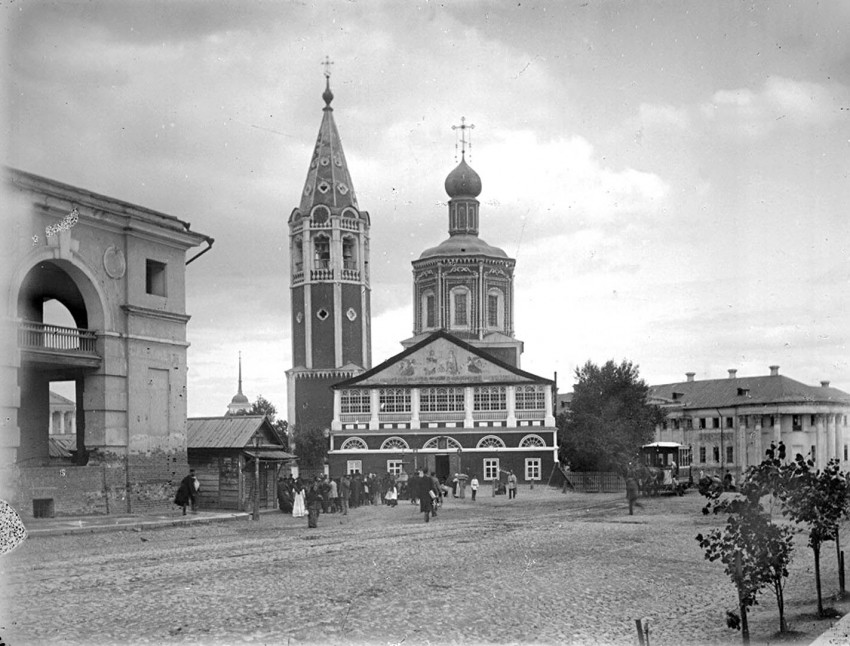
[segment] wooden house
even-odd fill
[[[246,416],[233,416],[188,418],[187,425],[188,462],[201,483],[199,504],[201,509],[230,509],[244,511],[252,509],[255,487],[255,459],[259,459],[259,505],[261,509],[276,508],[276,485],[279,472],[284,464],[295,460],[295,456],[285,451],[281,440],[265,416],[260,415]]]

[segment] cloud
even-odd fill
[[[828,127],[843,117],[841,110],[850,100],[848,88],[838,83],[825,84],[802,81],[771,75],[759,90],[744,88],[717,90],[709,101],[700,106],[700,112],[704,118],[715,125],[720,132],[736,136],[762,137],[781,127],[813,128]]]

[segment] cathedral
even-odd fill
[[[446,479],[459,472],[491,482],[512,470],[522,483],[547,479],[557,460],[557,438],[554,414],[555,382],[520,369],[523,343],[514,336],[514,259],[479,237],[481,179],[466,161],[465,122],[461,126],[461,160],[444,181],[448,198],[448,239],[424,251],[413,263],[413,336],[401,342],[404,350],[372,369],[370,351],[369,214],[359,210],[331,108],[333,97],[326,73],[323,118],[300,203],[289,219],[291,265],[293,368],[287,372],[290,422],[325,429],[329,444],[327,469],[332,477],[354,472],[398,475],[422,467]]]

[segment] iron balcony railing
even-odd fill
[[[96,354],[96,342],[97,336],[95,331],[77,328],[65,327],[28,321],[24,321],[19,324],[18,333],[18,344],[21,349],[53,350],[64,353]]]

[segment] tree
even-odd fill
[[[647,403],[648,386],[639,376],[637,366],[625,360],[619,365],[611,360],[600,367],[589,361],[575,372],[576,380],[569,415],[559,416],[560,456],[575,471],[625,471],[629,462],[636,458],[640,446],[652,441],[656,425],[663,421],[663,414],[658,407]]]
[[[793,529],[773,523],[761,503],[762,497],[784,488],[784,473],[783,469],[784,447],[771,445],[762,464],[750,467],[745,473],[736,496],[724,495],[719,487],[702,490],[708,501],[702,513],[729,514],[724,529],[715,529],[705,535],[699,534],[695,537],[705,552],[705,558],[712,562],[718,560],[725,565],[725,572],[735,584],[738,594],[742,636],[745,644],[749,643],[749,631],[747,619],[747,609],[756,604],[759,592],[768,587],[772,589],[778,605],[780,632],[788,631],[784,613],[784,586],[793,547]]]
[[[288,449],[288,422],[285,420],[276,420],[277,411],[276,407],[268,400],[261,395],[258,395],[257,399],[253,402],[251,408],[247,410],[241,410],[233,414],[238,416],[255,415],[264,415],[268,420],[281,441],[284,447]]]
[[[294,426],[293,438],[295,446],[294,450],[299,459],[299,466],[307,468],[316,468],[322,465],[328,452],[328,441],[324,434],[323,430],[313,427],[306,427]]]
[[[783,514],[798,524],[805,524],[808,528],[808,545],[813,551],[819,617],[824,615],[820,569],[820,555],[822,543],[836,539],[842,516],[847,517],[850,510],[850,488],[846,474],[841,471],[838,460],[832,458],[823,470],[816,470],[813,462],[798,454],[793,462],[784,465],[784,490],[779,494],[783,504]]]

